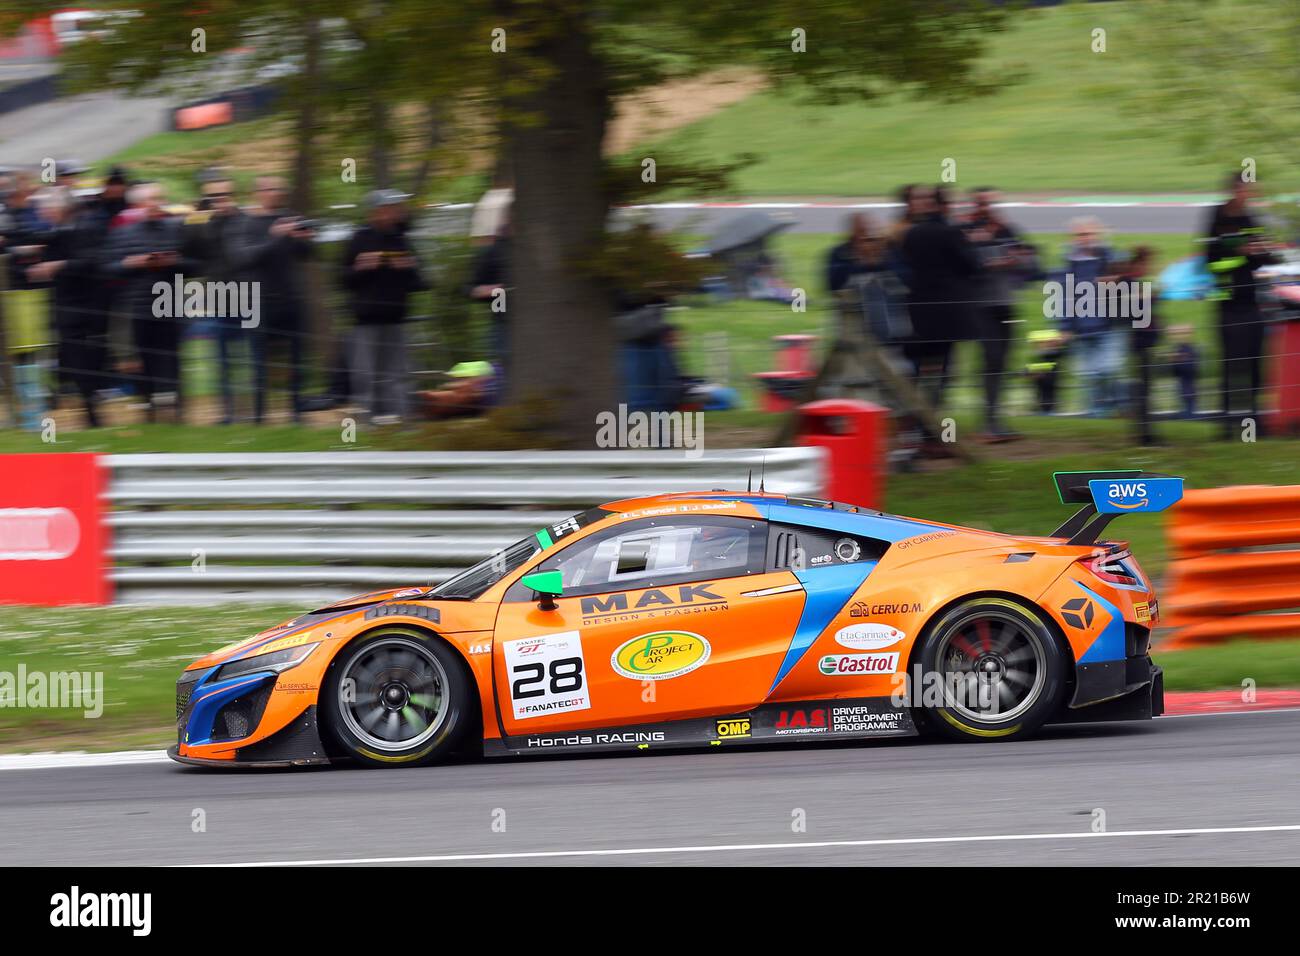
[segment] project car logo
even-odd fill
[[[860,650],[875,650],[893,645],[906,637],[905,633],[889,625],[870,623],[851,625],[840,629],[835,636],[835,640],[843,647]]]
[[[73,555],[80,541],[80,526],[74,513],[65,508],[0,508],[0,560],[19,561],[64,560]]]
[[[822,674],[829,676],[849,676],[879,674],[893,674],[897,668],[899,654],[895,653],[827,655],[822,657],[819,662],[819,669]]]
[[[626,642],[615,650],[611,656],[611,667],[622,676],[636,680],[664,680],[681,676],[694,670],[708,661],[712,650],[709,642],[700,635],[684,631],[661,631],[639,636]]]

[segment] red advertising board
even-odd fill
[[[59,454],[0,454],[0,604],[42,605],[105,604],[112,599],[108,575],[107,540],[102,497],[104,474],[97,455],[86,453]]]

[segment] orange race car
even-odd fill
[[[179,743],[168,752],[180,762],[216,767],[309,764],[349,758],[375,766],[423,765],[474,744],[490,757],[566,751],[716,747],[821,739],[892,737],[928,732],[969,740],[1017,739],[1050,722],[1149,718],[1162,712],[1162,676],[1148,655],[1149,634],[1159,615],[1151,585],[1123,544],[1097,541],[1103,526],[1118,513],[1161,510],[1181,498],[1182,479],[1131,471],[1057,474],[1060,499],[1085,505],[1048,537],[1012,536],[891,515],[840,503],[759,493],[692,493],[622,501],[585,511],[514,544],[437,586],[384,590],[312,611],[193,662],[176,685]]]

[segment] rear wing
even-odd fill
[[[1050,537],[1067,538],[1070,545],[1090,545],[1095,543],[1103,530],[1116,515],[1140,512],[1157,512],[1166,510],[1183,497],[1183,478],[1137,470],[1127,471],[1058,472],[1052,475],[1062,504],[1080,503],[1085,505],[1054,531]]]

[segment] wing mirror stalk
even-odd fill
[[[531,573],[522,577],[521,581],[523,585],[532,589],[540,610],[547,611],[557,610],[558,605],[553,598],[563,594],[562,581],[562,573],[558,570]]]

